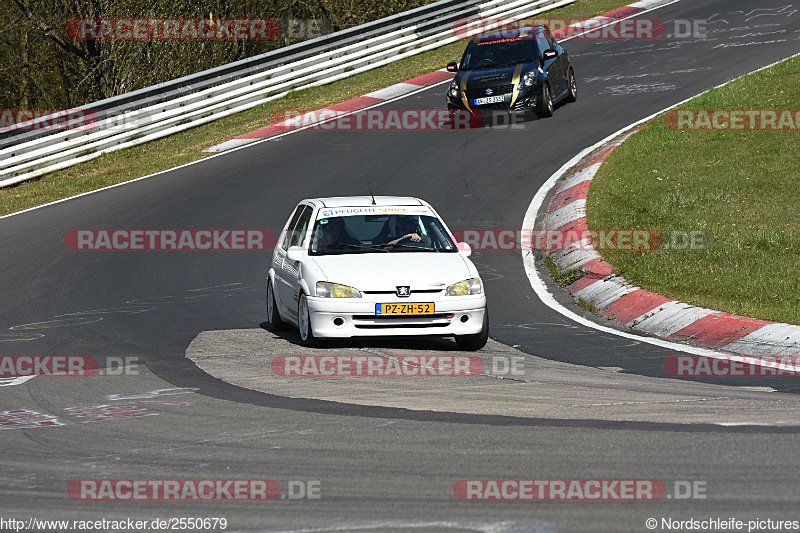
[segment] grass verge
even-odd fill
[[[596,306],[593,304],[580,298],[577,299],[577,304],[588,312],[593,313],[597,313],[598,310]]]
[[[274,112],[283,109],[317,109],[367,93],[443,67],[447,62],[460,59],[466,42],[458,42],[337,82],[296,92],[241,113],[146,144],[105,154],[89,162],[51,173],[37,179],[10,188],[0,189],[0,214],[5,214],[161,171],[207,157],[202,150],[219,143],[269,125]],[[548,18],[586,19],[628,4],[631,0],[579,0],[573,4],[541,15]]]
[[[800,217],[796,217],[800,203],[800,131],[676,131],[669,129],[663,119],[655,119],[614,151],[591,183],[587,204],[588,222],[592,228],[634,228],[701,232],[713,242],[710,248],[696,250],[662,249],[653,252],[609,251],[602,253],[620,275],[649,290],[701,306],[761,319],[800,324]],[[732,110],[797,109],[800,98],[800,58],[795,58],[717,88],[682,105],[680,109],[728,109]]]
[[[580,269],[575,269],[565,272],[560,272],[557,266],[551,256],[547,255],[545,258],[545,263],[554,281],[561,287],[565,287],[570,285],[582,278],[586,274]]]

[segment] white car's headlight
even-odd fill
[[[446,295],[450,296],[473,295],[482,293],[482,281],[478,278],[473,278],[465,280],[450,285],[446,290]]]
[[[316,294],[318,297],[333,298],[361,298],[362,296],[358,290],[352,287],[335,283],[320,281],[316,283]]]

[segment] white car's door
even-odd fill
[[[283,241],[276,251],[281,256],[281,269],[276,268],[276,277],[280,278],[276,291],[280,300],[279,305],[283,311],[293,317],[297,318],[297,306],[298,300],[300,267],[299,262],[289,260],[286,255],[289,248],[293,246],[301,246],[308,230],[313,210],[311,206],[301,204],[296,210],[288,227]]]
[[[287,306],[283,296],[285,293],[285,286],[288,282],[286,279],[283,265],[286,260],[289,241],[299,218],[306,206],[302,204],[297,206],[286,225],[280,239],[275,248],[273,256],[273,266],[275,273],[275,283],[273,288],[278,308],[285,313],[287,312]]]

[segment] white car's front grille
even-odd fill
[[[409,294],[432,294],[441,293],[444,289],[411,289]],[[365,294],[396,294],[396,290],[365,291],[361,291]]]
[[[408,315],[353,315],[352,320],[354,327],[361,329],[400,328],[428,328],[447,327],[452,321],[453,317],[453,313],[436,313],[438,314],[420,316]]]
[[[353,322],[356,329],[375,329],[406,328],[430,328],[447,327],[451,322],[447,321],[445,322],[413,323],[397,323],[393,322],[387,323],[375,323],[367,324],[368,323]]]

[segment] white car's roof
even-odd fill
[[[310,199],[310,201],[321,204],[322,207],[332,208],[333,207],[363,207],[375,205],[380,206],[427,206],[427,203],[417,198],[409,197],[383,196],[374,196],[374,205],[372,196],[354,196],[352,197],[334,197]]]

